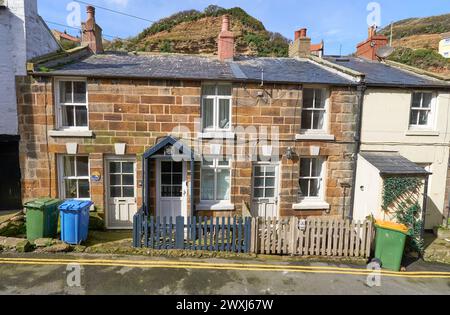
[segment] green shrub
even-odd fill
[[[391,55],[389,59],[398,62],[412,66],[424,69],[435,68],[450,68],[450,61],[442,56],[436,51],[432,49],[419,49],[415,50],[408,48],[401,47],[396,49],[393,55]]]
[[[170,41],[166,40],[165,40],[160,43],[159,42],[159,47],[158,47],[160,52],[165,53],[171,53],[172,51],[172,46]]]
[[[422,219],[422,208],[418,202],[423,185],[421,178],[411,177],[392,177],[384,179],[384,183],[382,201],[382,207],[384,211],[390,212],[394,212],[394,216],[398,223],[406,225],[411,231],[411,235],[407,240],[407,248],[417,252],[422,252],[424,247],[424,241],[421,234],[423,222]]]

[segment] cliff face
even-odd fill
[[[225,9],[211,5],[203,12],[193,10],[180,12],[155,23],[137,36],[124,41],[118,40],[109,43],[107,49],[113,50],[184,53],[191,54],[217,54],[217,40],[221,27],[222,16],[227,13],[230,17],[232,30],[236,37],[236,53],[242,55],[272,56],[281,57],[287,56],[289,41],[281,35],[267,31],[262,23],[249,15],[243,10],[239,8]]]

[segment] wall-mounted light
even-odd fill
[[[286,153],[286,158],[289,160],[293,160],[295,155],[295,152],[293,148],[292,147],[288,147]]]

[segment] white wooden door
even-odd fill
[[[169,161],[160,161],[158,169],[158,180],[157,185],[158,189],[157,193],[158,197],[157,215],[161,217],[171,217],[174,219],[178,216],[186,216],[186,198],[187,194],[186,179],[186,167],[184,162],[176,162],[167,160]]]
[[[137,213],[136,182],[136,164],[134,160],[122,159],[111,159],[107,161],[107,176],[108,188],[107,203],[108,207],[107,220],[107,227],[110,229],[133,229],[133,216]]]
[[[278,216],[278,165],[265,163],[258,163],[253,166],[253,170],[252,215],[256,217],[274,218]]]

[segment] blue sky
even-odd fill
[[[393,21],[411,17],[420,17],[450,13],[450,0],[380,0],[376,1],[366,0],[203,0],[86,0],[86,2],[142,17],[153,21],[168,16],[181,10],[194,9],[202,10],[210,4],[214,4],[227,8],[238,6],[243,8],[251,15],[261,20],[268,30],[281,33],[288,38],[293,38],[294,31],[302,27],[307,27],[313,42],[325,41],[327,54],[339,54],[342,46],[342,54],[352,53],[355,49],[357,43],[366,38],[368,24],[367,20],[369,15],[374,16],[373,6],[368,11],[368,4],[375,2],[379,4],[380,11],[381,25],[386,25]],[[105,34],[117,36],[124,38],[136,35],[151,23],[97,9],[97,16],[98,24],[102,26]],[[39,13],[45,20],[63,24],[67,24],[67,16],[71,13],[66,9],[71,0],[38,0]],[[85,19],[85,5],[81,3],[81,20]],[[63,27],[49,24],[50,27],[62,30]],[[74,31],[67,30],[74,35]]]

